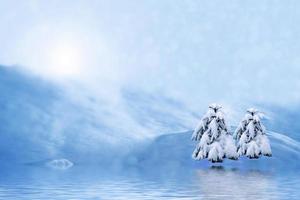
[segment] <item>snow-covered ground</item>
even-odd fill
[[[194,161],[191,157],[193,151],[196,143],[190,139],[192,132],[191,130],[190,132],[171,134],[161,136],[154,140],[139,156],[139,160],[142,166],[148,167],[149,166],[163,167],[195,168],[205,168],[209,166],[215,166],[206,160]],[[268,137],[269,135],[273,156],[271,157],[262,157],[258,159],[253,159],[251,160],[245,157],[242,157],[235,161],[225,159],[223,163],[217,165],[225,167],[243,169],[245,169],[275,171],[281,173],[287,173],[291,170],[298,169],[300,166],[300,144],[299,142],[279,133],[272,132],[268,132]],[[280,172],[281,169],[285,169],[285,171]]]
[[[196,144],[190,140],[191,133],[165,135],[175,130],[192,130],[184,125],[188,123],[180,123],[182,118],[188,115],[180,115],[180,112],[167,112],[167,110],[185,110],[178,102],[167,99],[163,100],[129,91],[124,92],[124,103],[133,123],[126,127],[126,122],[111,124],[114,119],[120,120],[114,116],[119,113],[106,108],[106,104],[102,104],[91,98],[88,102],[81,102],[75,101],[58,86],[51,83],[21,72],[12,68],[0,67],[0,88],[2,92],[0,100],[0,119],[1,123],[0,130],[0,160],[4,163],[17,163],[22,164],[45,163],[64,158],[76,165],[91,163],[101,165],[113,164],[118,165],[122,162],[136,164],[143,161],[150,162],[156,159],[160,162],[174,162],[200,166],[206,162],[195,162],[190,159],[192,151]],[[288,167],[298,164],[299,143],[291,138],[297,138],[297,132],[290,131],[284,134],[269,132],[272,150],[275,154],[269,159],[265,158],[250,162],[261,165],[270,163],[279,163],[281,167],[285,163],[289,163]],[[135,125],[154,134],[137,136],[140,132],[135,128],[131,128]],[[223,164],[240,165],[249,161],[242,159],[236,162],[227,161]],[[168,108],[162,111],[154,106],[154,102],[165,104]],[[272,123],[267,123],[267,127],[272,129]],[[97,110],[92,110],[94,105]],[[142,155],[145,150],[146,154]]]

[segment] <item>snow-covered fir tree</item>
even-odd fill
[[[222,107],[216,104],[210,104],[209,109],[200,122],[193,133],[192,140],[199,141],[192,155],[195,160],[198,160],[207,158],[212,162],[222,162],[224,158],[235,159],[235,161],[238,157],[235,144],[233,140],[232,136],[228,131],[225,121],[224,116],[221,110]]]
[[[239,156],[245,155],[251,159],[255,158],[259,158],[260,155],[268,156],[272,156],[271,148],[266,134],[266,130],[262,123],[261,122],[261,114],[258,110],[251,108],[249,109],[248,109],[246,114],[244,118],[240,123],[235,132],[234,136],[237,141],[238,151]]]

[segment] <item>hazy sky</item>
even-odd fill
[[[90,89],[91,95],[108,100],[113,107],[120,104],[122,91],[127,90],[167,97],[183,103],[188,109],[196,112],[204,110],[209,102],[221,102],[231,109],[237,105],[272,104],[280,105],[295,104],[300,101],[300,25],[300,1],[274,1],[265,0],[233,1],[159,0],[139,1],[83,1],[66,0],[60,1],[40,1],[30,0],[26,1],[0,0],[0,64],[9,65],[17,64],[27,71],[51,80],[68,82],[70,80]],[[168,109],[164,105],[161,109]]]

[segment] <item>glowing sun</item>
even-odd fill
[[[83,63],[84,53],[80,45],[75,42],[71,42],[69,41],[67,42],[61,42],[54,45],[49,49],[49,56],[48,61],[49,59],[48,73],[49,73],[56,76],[71,76],[80,74]]]

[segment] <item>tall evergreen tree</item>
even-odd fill
[[[262,123],[261,122],[261,113],[255,109],[251,108],[249,109],[248,109],[246,114],[242,121],[240,123],[235,132],[234,136],[237,141],[238,147],[238,153],[240,156],[245,155],[251,159],[257,158],[261,155],[268,156],[272,156],[271,148],[266,134],[266,130]]]
[[[221,110],[222,107],[216,104],[211,104],[208,111],[201,120],[199,124],[195,130],[192,136],[192,140],[200,141],[199,142],[194,151],[192,157],[197,160],[208,158],[212,162],[222,162],[224,158],[234,159],[238,158],[235,145],[232,136],[228,131],[225,121],[224,116]]]

